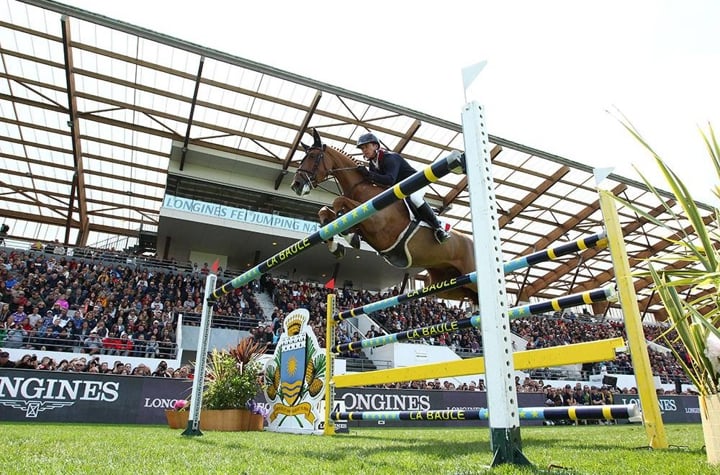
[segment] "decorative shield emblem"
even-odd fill
[[[288,405],[295,405],[301,392],[302,387],[304,383],[305,371],[305,353],[306,349],[303,338],[302,346],[291,349],[283,349],[281,357],[281,377],[282,395],[284,402]]]
[[[273,358],[266,363],[265,372],[266,387],[265,394],[271,408],[268,423],[268,430],[298,433],[322,433],[323,412],[321,406],[326,379],[326,356],[318,344],[315,334],[309,326],[309,311],[305,309],[296,309],[285,318],[284,329],[277,344]]]

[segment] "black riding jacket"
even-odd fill
[[[368,178],[374,183],[386,186],[391,186],[416,173],[416,171],[400,154],[385,150],[379,149],[377,158],[378,166],[374,166],[374,161],[370,161]]]

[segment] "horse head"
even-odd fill
[[[330,171],[324,161],[325,146],[322,142],[319,134],[316,129],[313,129],[313,137],[314,141],[312,145],[308,146],[301,142],[305,155],[300,164],[296,172],[290,188],[299,196],[307,195],[314,188],[327,179],[330,175]]]

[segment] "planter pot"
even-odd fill
[[[699,396],[699,402],[703,431],[708,463],[712,465],[716,465],[720,464],[720,394],[715,394],[710,396]]]
[[[248,431],[263,431],[264,425],[264,416],[257,414],[250,414],[249,417]]]
[[[212,431],[247,431],[248,428],[250,412],[246,409],[210,410],[203,409],[200,415],[200,429]]]
[[[172,429],[186,429],[189,417],[189,411],[184,411],[166,410],[165,413],[168,425]]]

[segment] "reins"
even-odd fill
[[[324,158],[325,151],[319,147],[313,147],[321,151],[315,156],[313,165],[310,171],[301,168],[296,172],[302,173],[313,188],[318,188],[335,195],[340,196],[344,195],[347,196],[351,195],[354,190],[358,185],[367,181],[369,181],[364,176],[360,181],[356,183],[344,194],[336,176],[337,172],[356,170],[357,166],[328,169],[326,178],[321,182],[317,182],[317,171]],[[339,191],[328,190],[323,184],[324,182],[329,180],[332,176]]]
[[[366,179],[368,178],[362,177],[362,179],[354,184],[345,194],[346,196],[350,197],[357,186],[370,180]],[[356,170],[357,167],[344,167],[346,168],[341,168],[333,170],[332,169],[330,174],[336,179],[335,180],[337,184],[337,178],[334,177],[336,172],[341,171]],[[340,188],[339,184],[338,183],[338,188]]]

